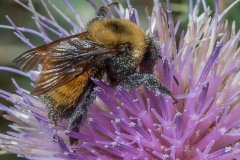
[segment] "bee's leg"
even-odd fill
[[[156,92],[157,95],[160,94],[166,95],[172,97],[172,98],[174,102],[175,103],[179,102],[177,100],[170,90],[162,84],[151,74],[146,74],[134,73],[126,78],[126,79],[121,82],[120,83],[121,86],[128,88],[136,87],[142,84],[143,84],[149,89],[155,92]]]
[[[98,10],[97,12],[97,16],[88,23],[90,24],[94,22],[103,20],[106,16],[107,15],[109,6],[114,5],[118,5],[118,3],[116,2],[112,2],[112,3],[105,5],[101,6]]]
[[[87,112],[87,108],[94,100],[96,96],[96,94],[94,90],[94,86],[92,83],[86,90],[82,96],[81,98],[82,100],[78,105],[77,107],[70,118],[70,119],[68,123],[68,129],[69,131],[78,132],[79,130],[80,125],[85,116]],[[72,145],[78,141],[77,139],[70,137],[70,144]]]

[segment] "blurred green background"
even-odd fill
[[[30,48],[19,40],[10,30],[0,29],[0,65],[5,66],[16,67],[12,62],[12,60],[23,52]],[[14,22],[18,26],[22,26],[30,28],[36,29],[36,25],[33,21],[32,16],[29,12],[12,0],[0,0],[0,24],[9,25],[9,22],[7,21],[5,16],[8,15]],[[14,74],[2,71],[0,71],[0,88],[12,92],[15,90],[10,78],[14,78],[19,83],[21,87],[29,89],[29,80],[21,76]],[[173,11],[174,16],[175,20],[177,19],[181,19],[181,27],[186,25],[188,21],[188,0],[171,0]],[[84,22],[86,22],[94,16],[95,12],[85,0],[69,0],[70,2],[75,8],[79,13]],[[132,6],[138,9],[142,28],[146,28],[146,20],[145,7],[147,6],[150,12],[153,4],[153,0],[131,0]],[[240,5],[239,3],[228,13],[227,17],[230,23],[230,25],[234,19],[236,22],[236,28],[239,29],[240,25],[239,13]],[[73,18],[72,14],[65,5],[62,0],[49,0],[54,4],[63,11],[67,15]],[[32,0],[36,10],[41,14],[46,15],[46,14],[40,0]],[[231,4],[235,0],[219,0],[219,8],[220,12],[225,8]],[[55,18],[60,24],[66,28],[70,28],[66,24],[62,17],[57,14],[53,10],[53,9],[50,5],[49,8],[55,14],[53,14]],[[32,40],[33,44],[37,46],[43,44],[43,41],[35,36],[29,34],[25,34],[28,38]],[[22,159],[10,154],[5,154],[1,155],[2,151],[0,151],[0,160],[10,160]],[[0,118],[0,132],[4,133],[8,130],[7,123],[4,119]],[[208,5],[213,9],[213,0],[207,0]],[[11,105],[7,101],[0,99],[0,103],[7,105]],[[124,6],[126,6],[126,0],[119,0]],[[28,4],[28,0],[20,0],[26,4]],[[164,5],[166,5],[165,0],[160,2]],[[96,3],[100,4],[99,0],[95,0]],[[4,113],[0,113],[0,115]]]

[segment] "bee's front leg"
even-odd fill
[[[77,106],[75,110],[69,120],[68,125],[68,130],[71,131],[75,132],[79,132],[79,128],[82,121],[87,112],[87,108],[94,100],[96,96],[96,94],[94,90],[94,85],[92,84],[88,86],[88,87],[81,97],[81,101],[80,102]],[[70,137],[70,144],[72,145],[78,141],[79,140],[72,137]]]
[[[101,6],[97,11],[97,16],[88,23],[91,24],[94,22],[103,20],[107,15],[109,6],[114,5],[118,5],[118,3],[116,2],[112,2],[112,3],[105,5]]]
[[[145,74],[135,73],[131,75],[130,75],[122,81],[121,80],[120,85],[126,88],[130,88],[139,86],[139,85],[143,84],[149,89],[152,91],[156,92],[156,94],[161,94],[169,96],[173,98],[174,103],[175,103],[179,102],[177,100],[170,90],[162,84],[151,74]]]

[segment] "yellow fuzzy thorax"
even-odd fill
[[[104,20],[95,22],[89,26],[88,31],[90,36],[89,38],[95,42],[101,45],[118,45],[127,43],[131,45],[133,48],[133,58],[138,61],[141,61],[142,58],[146,47],[147,39],[143,30],[138,26],[134,23],[129,21],[130,20],[116,19],[112,19],[110,20]]]

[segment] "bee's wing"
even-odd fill
[[[38,47],[25,52],[13,61],[19,66],[21,70],[27,71],[33,69],[38,64],[42,64],[42,70],[36,82],[36,87],[31,94],[38,95],[51,91],[57,87],[59,87],[72,80],[84,72],[96,67],[97,63],[112,56],[118,52],[118,50],[112,46],[103,46],[99,45],[94,42],[87,39],[87,32],[81,34],[73,36],[63,39],[55,41],[49,44]]]

